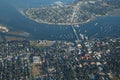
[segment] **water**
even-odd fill
[[[62,26],[52,25],[40,24],[30,20],[21,14],[20,14],[19,10],[28,8],[29,7],[38,7],[47,5],[47,6],[52,4],[58,0],[27,0],[0,0],[0,24],[6,25],[11,30],[19,31],[23,31],[28,33],[30,34],[29,38],[32,39],[40,39],[57,40],[75,40],[75,37],[70,26]],[[109,37],[107,36],[114,37],[120,37],[120,25],[119,20],[120,22],[120,17],[106,17],[102,18],[98,18],[88,23],[82,25],[78,28],[77,29],[78,34],[82,33],[88,36],[99,37]],[[72,2],[75,0],[59,0],[60,1],[61,1],[67,4]],[[93,24],[98,23],[98,25],[96,26]]]
[[[81,33],[85,34],[84,33],[89,36],[91,36],[99,38],[112,37],[113,37],[117,38],[115,37],[119,38],[120,36],[120,25],[119,20],[120,22],[120,16],[116,16],[112,17],[111,16],[108,16],[104,17],[99,17],[92,21],[88,23],[82,25],[81,29],[80,27]],[[97,24],[97,25],[94,24],[98,23]],[[84,31],[87,30],[87,32]]]
[[[22,31],[30,33],[30,38],[33,39],[57,39],[55,40],[60,39],[59,36],[60,35],[64,34],[68,34],[72,32],[71,31],[70,27],[66,26],[62,27],[64,26],[60,26],[50,25],[40,24],[30,20],[24,16],[20,14],[18,9],[22,7],[23,9],[23,7],[26,8],[25,2],[29,2],[27,3],[33,7],[35,4],[34,5],[33,0],[28,0],[24,1],[26,0],[2,0],[0,2],[0,23],[5,25],[9,27],[11,30],[15,30]],[[53,4],[55,0],[54,1],[52,0],[51,4],[53,1]],[[36,0],[34,0],[34,1],[38,1]],[[38,6],[37,4],[36,6]],[[22,5],[24,6],[21,6]]]

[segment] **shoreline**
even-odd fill
[[[24,13],[24,15],[22,15],[29,19],[35,22],[42,24],[52,25],[65,26],[75,25],[79,25],[87,23],[93,20],[97,17],[103,17],[107,16],[105,17],[110,16],[117,16],[115,15],[110,15],[108,14],[112,12],[110,11],[104,15],[98,15],[90,16],[92,17],[87,20],[83,22],[73,23],[55,23],[44,21],[40,20],[42,21],[35,19],[30,18],[32,17],[26,16],[29,14]],[[116,9],[112,11],[118,10]],[[118,16],[120,16],[119,14]],[[120,10],[120,9],[119,8],[119,10]]]
[[[75,25],[79,25],[87,23],[95,19],[96,17],[97,16],[93,16],[87,20],[83,22],[75,23],[55,23],[44,21],[40,20],[42,21],[36,20],[38,19],[33,19],[29,17],[28,17],[26,13],[23,14],[25,15],[22,15],[29,19],[35,22],[42,24],[52,25],[65,26]]]
[[[89,3],[89,0],[86,4],[89,4],[86,6],[87,5],[83,6],[83,4],[85,4],[82,0],[81,3],[79,0],[78,3],[77,3],[66,5],[58,6],[60,5],[46,6],[38,8],[29,8],[24,12],[23,10],[24,14],[22,12],[22,14],[31,20],[36,22],[39,23],[44,24],[59,25],[64,25],[68,26],[71,25],[75,25],[84,24],[90,22],[90,21],[95,19],[96,17],[103,16],[110,16],[109,13],[110,12],[114,11],[119,8],[118,6],[117,9],[115,4],[114,5],[113,4],[114,8],[111,8],[112,4],[110,4],[106,9],[106,5],[103,5],[101,2],[97,1],[95,2],[97,2],[101,5],[97,6],[101,8],[95,8],[97,5],[98,4],[94,5],[90,5],[94,3]],[[71,14],[75,14],[76,15],[72,18],[76,18],[77,19],[71,22],[71,18],[73,15]],[[96,9],[94,10],[98,9],[99,11],[99,12],[98,14],[98,11],[92,11],[91,12],[91,8]],[[118,15],[120,13],[120,9],[119,11]],[[102,11],[100,11],[100,10],[104,10]],[[105,3],[104,0],[103,2]],[[115,14],[114,12],[113,14]],[[75,9],[77,10],[74,10]]]

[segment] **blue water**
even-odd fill
[[[72,31],[71,27],[67,26],[48,25],[44,24],[40,24],[30,20],[21,14],[20,15],[19,9],[25,9],[29,7],[34,7],[47,6],[52,4],[58,0],[0,0],[0,24],[7,25],[10,30],[21,31],[28,32],[30,34],[29,38],[32,39],[41,39],[58,40],[75,40],[75,37]],[[94,20],[88,23],[79,26],[81,27],[77,28],[77,33],[79,34],[81,33],[86,35],[90,37],[120,37],[120,25],[119,20],[120,22],[120,17],[104,17],[100,18],[97,18]],[[64,2],[66,4],[71,3],[75,0],[59,0],[60,1]],[[66,38],[65,35],[68,35],[71,34],[72,38]],[[98,23],[98,25],[96,26],[93,24]],[[62,36],[64,37],[59,37]]]

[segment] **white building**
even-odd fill
[[[40,56],[33,56],[33,63],[40,63]]]

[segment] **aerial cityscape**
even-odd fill
[[[120,0],[48,0],[50,1],[40,0],[1,0],[0,3],[0,61],[0,80],[120,80],[120,4]]]
[[[35,20],[37,22],[51,24],[70,25],[73,24],[81,24],[91,21],[89,20],[93,20],[96,16],[100,16],[104,15],[102,16],[108,15],[108,12],[113,10],[116,9],[120,8],[119,1],[119,0],[114,1],[112,0],[111,1],[107,0],[77,0],[72,4],[65,5],[60,2],[57,2],[56,5],[52,6],[45,7],[35,8],[28,8],[27,12],[26,10],[26,15],[33,20]],[[117,3],[115,2],[118,1]]]

